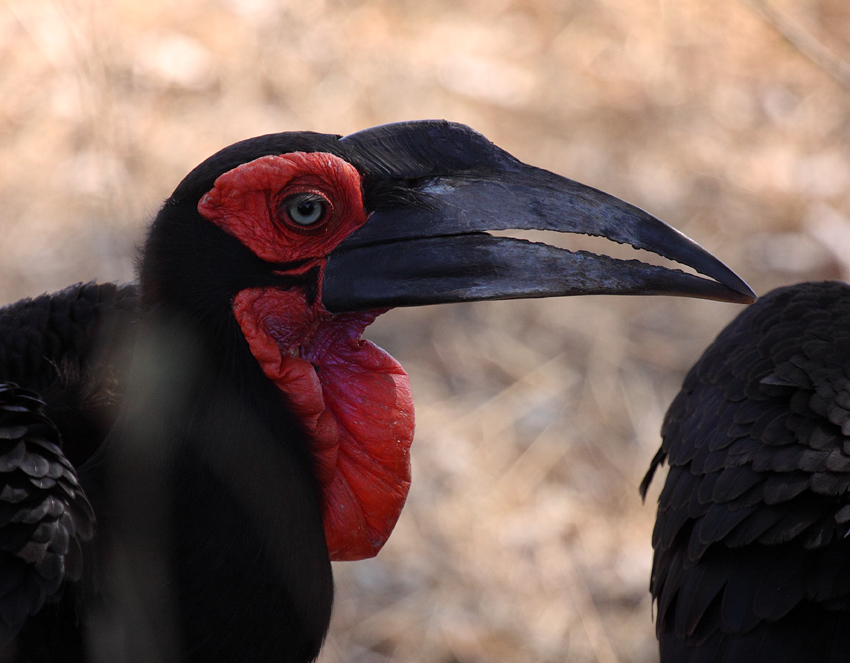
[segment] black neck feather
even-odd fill
[[[328,626],[332,601],[332,577],[307,439],[275,385],[266,378],[249,349],[229,306],[235,292],[270,279],[268,267],[237,241],[197,215],[166,207],[149,234],[141,271],[142,317],[124,408],[100,458],[91,471],[91,484],[102,488],[96,507],[103,514],[105,581],[120,610],[104,619],[124,631],[126,651],[105,653],[141,660],[145,652],[160,657],[204,662],[245,660],[310,661],[317,655]]]

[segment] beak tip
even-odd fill
[[[758,298],[754,291],[742,279],[732,272],[734,279],[731,283],[727,282],[722,283],[731,291],[729,300],[730,303],[751,304],[755,302]]]
[[[740,303],[745,304],[751,304],[757,301],[758,297],[754,292],[750,294],[742,294],[740,301]]]

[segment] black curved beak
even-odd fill
[[[322,288],[323,305],[332,312],[468,301],[592,294],[674,295],[743,303],[755,301],[754,292],[725,265],[693,241],[650,214],[608,194],[519,161],[463,125],[432,121],[381,126],[343,138],[367,175],[366,207],[373,210],[366,224],[341,243],[328,258]],[[581,251],[574,252],[539,243],[487,234],[487,230],[532,229],[599,236],[643,249],[688,266],[709,279],[673,269]]]

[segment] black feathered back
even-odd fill
[[[665,459],[671,467],[659,500],[653,543],[655,550],[651,588],[658,605],[657,624],[663,663],[840,662],[850,657],[850,490],[850,285],[830,282],[804,284],[775,290],[744,311],[720,335],[691,370],[667,414],[662,431],[663,442],[641,487],[644,494],[655,470]]]
[[[77,284],[55,294],[24,300],[0,309],[0,486],[0,567],[3,571],[0,592],[0,643],[8,660],[29,662],[83,661],[86,647],[79,626],[85,617],[76,611],[77,593],[75,585],[85,571],[84,547],[89,545],[97,521],[79,480],[77,468],[93,454],[112,427],[123,398],[124,374],[132,342],[138,302],[136,286]]]
[[[46,403],[46,413],[62,432],[65,455],[77,466],[81,465],[101,442],[113,424],[122,398],[122,378],[133,342],[133,328],[138,315],[138,288],[134,285],[97,284],[89,283],[71,286],[57,293],[23,300],[0,309],[0,383],[14,383],[38,393]]]

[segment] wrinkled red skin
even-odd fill
[[[311,306],[304,290],[268,287],[243,290],[233,299],[233,312],[253,354],[267,377],[280,388],[289,408],[299,418],[312,443],[316,474],[322,489],[323,523],[331,560],[355,560],[374,556],[387,540],[400,515],[410,486],[409,449],[413,438],[414,420],[412,396],[407,375],[396,360],[372,343],[360,338],[363,331],[382,311],[333,315],[321,305],[321,281],[327,255],[349,234],[367,222],[362,202],[359,173],[348,163],[327,153],[295,153],[263,157],[222,174],[197,206],[201,215],[235,236],[263,260],[279,263],[311,259],[290,273],[301,273],[319,267],[319,293]],[[297,226],[278,210],[282,199],[304,190],[322,194],[332,205],[322,222],[310,227]]]

